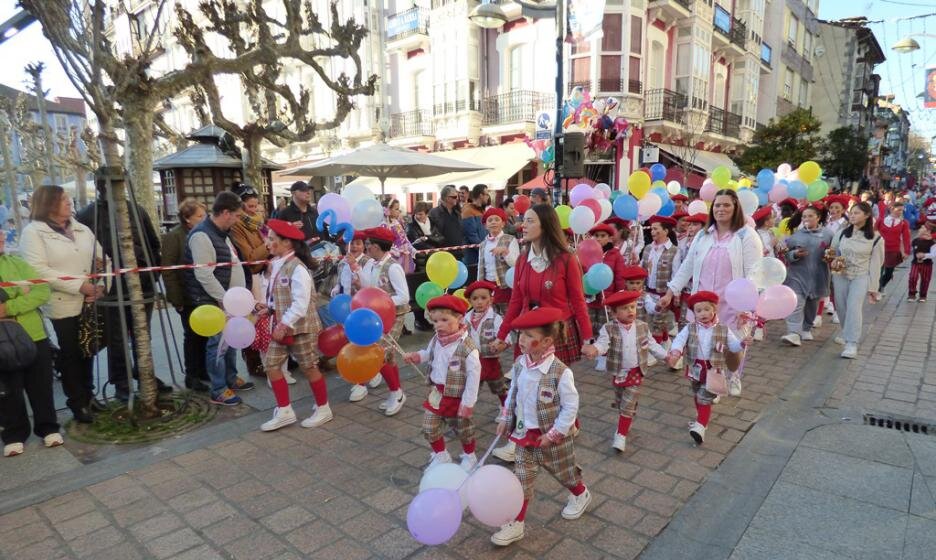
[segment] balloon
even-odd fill
[[[396,319],[396,307],[388,293],[376,287],[368,287],[360,290],[351,298],[350,309],[351,311],[364,308],[369,309],[377,313],[382,322],[384,334],[389,333]]]
[[[781,261],[773,257],[764,257],[754,263],[748,276],[749,278],[758,289],[764,289],[782,284],[786,277],[786,267]]]
[[[829,191],[829,186],[827,182],[820,180],[816,180],[808,185],[806,198],[810,201],[817,201],[825,197]]]
[[[465,289],[463,288],[459,288],[453,292],[453,295],[465,301],[465,302],[469,302],[468,298],[465,295]]]
[[[758,209],[759,201],[757,194],[748,189],[742,189],[737,192],[740,204],[745,215],[751,215]]]
[[[351,310],[352,296],[345,294],[338,294],[331,299],[328,306],[328,311],[332,318],[339,324],[343,324],[352,309]]]
[[[700,197],[703,201],[710,202],[714,200],[716,192],[720,189],[713,183],[703,183],[703,184],[700,190]]]
[[[753,188],[755,189],[750,189],[758,196],[758,206],[766,206],[769,202],[768,193],[764,190],[757,188]]]
[[[785,178],[791,173],[792,169],[791,165],[788,163],[783,163],[778,166],[776,175],[780,178]]]
[[[569,221],[572,208],[566,205],[560,205],[555,207],[555,210],[559,219],[560,225],[563,229],[571,226]]]
[[[486,525],[493,527],[499,527],[515,519],[523,506],[523,490],[520,482],[511,470],[498,465],[484,465],[472,474],[466,483],[466,492],[469,508],[476,519]]]
[[[334,210],[327,210],[320,213],[316,220],[315,225],[316,229],[320,231],[324,230],[327,222],[329,227],[332,225],[337,223],[337,216]]]
[[[789,196],[799,200],[805,198],[807,194],[807,186],[802,182],[798,180],[791,182],[788,187]]]
[[[650,176],[652,181],[661,181],[666,177],[667,168],[663,164],[657,163],[650,167]]]
[[[755,310],[758,302],[758,292],[757,288],[752,281],[745,278],[737,278],[728,283],[725,290],[725,300],[727,304],[737,311],[741,311],[750,312]]]
[[[458,532],[462,519],[462,509],[459,494],[453,490],[442,488],[431,488],[419,493],[411,502],[407,511],[407,527],[412,537],[419,543],[432,546],[446,543]]]
[[[318,348],[323,355],[327,357],[334,357],[338,355],[341,350],[348,344],[348,340],[345,334],[343,325],[339,324],[335,324],[320,331],[317,342]]]
[[[730,180],[726,183],[725,188],[737,191],[739,187],[737,181],[733,180]]]
[[[577,245],[576,252],[583,269],[587,271],[592,266],[603,261],[603,250],[599,243],[594,239],[586,239]]]
[[[428,281],[421,284],[416,291],[416,299],[417,303],[421,308],[425,309],[428,301],[443,294],[444,290],[439,286],[430,281]]]
[[[457,274],[455,279],[447,289],[456,289],[464,286],[468,279],[468,270],[466,265],[462,262],[458,260],[457,265],[458,269]]]
[[[588,281],[591,287],[600,291],[608,289],[611,285],[613,281],[613,273],[610,267],[607,264],[599,263],[592,266],[586,275],[588,277]]]
[[[666,200],[661,207],[657,212],[657,216],[667,217],[672,216],[675,212],[675,204],[671,199],[666,199]]]
[[[690,215],[695,214],[704,213],[708,213],[708,208],[705,202],[701,200],[693,200],[689,205],[687,210]]]
[[[774,185],[775,181],[775,175],[773,171],[765,168],[759,171],[756,178],[758,188],[768,193]]]
[[[353,209],[356,204],[365,199],[374,199],[374,195],[369,188],[361,184],[356,185],[350,185],[344,188],[341,193],[341,196],[347,200],[349,207]]]
[[[739,188],[745,188],[745,189],[749,188],[753,185],[752,184],[750,179],[746,177],[739,179],[738,184]]]
[[[797,298],[795,293],[790,287],[783,285],[777,285],[766,288],[760,296],[756,308],[756,314],[764,319],[771,320],[783,319],[790,315],[796,307],[797,303]]]
[[[595,193],[600,193],[604,199],[610,199],[612,191],[610,186],[604,183],[599,183],[594,186]]]
[[[256,336],[256,329],[253,323],[245,317],[232,317],[227,322],[223,330],[223,339],[231,348],[242,349],[249,347],[253,342]]]
[[[650,192],[656,194],[660,197],[661,201],[665,202],[671,198],[664,184],[664,186],[656,187],[652,188]]]
[[[662,200],[655,193],[649,193],[644,198],[638,201],[638,209],[639,219],[646,220],[658,212],[662,206]]]
[[[821,176],[821,167],[814,161],[806,161],[800,165],[797,171],[799,180],[807,184],[815,182]]]
[[[582,201],[580,205],[588,208],[592,211],[596,222],[601,220],[601,215],[602,211],[600,201],[593,199],[587,199]]]
[[[353,384],[361,384],[365,383],[374,377],[384,365],[385,351],[377,344],[366,346],[359,346],[349,342],[338,352],[336,363],[339,374],[347,381]]]
[[[341,222],[329,227],[329,231],[332,236],[341,238],[344,243],[349,243],[353,240],[354,232],[353,226],[347,222]]]
[[[595,214],[591,208],[583,205],[573,209],[568,220],[569,226],[575,234],[581,235],[587,233],[595,224]]]
[[[800,180],[798,172],[798,170],[793,170],[784,178],[789,182],[796,181],[796,180]]]
[[[583,288],[586,295],[592,296],[597,294],[601,292],[601,290],[595,288],[590,285],[588,277],[586,273],[583,277]]]
[[[467,488],[462,484],[468,479],[468,474],[458,463],[442,463],[434,466],[427,470],[423,475],[420,481],[419,488],[420,493],[428,489],[437,488],[452,490],[459,493],[462,509],[466,509],[468,504],[466,492]]]
[[[668,182],[666,186],[667,192],[671,195],[677,195],[681,193],[681,184],[677,181],[673,180]]]
[[[768,198],[771,202],[778,203],[788,197],[788,191],[787,187],[784,183],[778,182],[774,186],[768,193]]]
[[[224,309],[229,316],[236,317],[244,317],[250,314],[254,309],[256,302],[251,291],[243,287],[235,287],[227,290],[224,295],[222,301]]]
[[[193,331],[197,334],[204,337],[211,337],[221,333],[224,327],[226,320],[224,312],[218,307],[214,305],[200,305],[193,310],[189,319],[190,325]]]
[[[505,282],[508,287],[513,287],[515,275],[515,267],[510,267],[505,274]]]
[[[384,218],[383,213],[383,209],[380,204],[376,199],[371,198],[360,201],[352,208],[351,223],[355,230],[361,230],[376,227],[382,223]]]
[[[606,199],[600,199],[598,201],[601,211],[598,221],[602,222],[608,219],[611,215],[613,211],[613,207],[611,202]]]
[[[651,179],[649,175],[642,171],[636,171],[629,176],[627,183],[628,190],[631,195],[638,200],[644,197],[650,189],[651,183]]]
[[[791,234],[788,229],[789,218],[783,218],[777,225],[773,230],[778,239],[783,239]]]
[[[526,195],[519,195],[514,201],[514,206],[517,213],[522,216],[531,206],[531,202],[530,198]]]
[[[589,185],[585,183],[580,183],[571,189],[569,195],[570,203],[573,208],[578,206],[582,201],[593,198],[594,194],[593,188]]]
[[[543,163],[548,164],[554,161],[555,155],[554,148],[553,146],[549,146],[544,149],[541,155],[541,159]]]
[[[383,322],[377,312],[370,309],[363,308],[354,310],[348,315],[344,324],[346,336],[350,342],[360,346],[366,346],[371,345],[379,341],[384,331],[384,327]]]
[[[351,218],[351,205],[347,199],[335,193],[329,192],[322,196],[315,205],[320,215],[325,212],[330,210],[334,212],[337,222],[349,222]]]
[[[756,223],[751,216],[746,216],[744,217],[745,225],[753,229],[756,229]]]
[[[632,221],[638,219],[638,202],[632,195],[626,194],[622,194],[615,199],[612,206],[615,215],[620,219]]]
[[[712,182],[717,186],[725,188],[731,179],[731,172],[729,168],[725,166],[718,166],[712,171],[711,176]]]
[[[453,255],[446,251],[432,253],[428,259],[426,265],[426,272],[430,281],[436,284],[444,290],[449,287],[456,278],[458,274],[458,270],[457,261]]]

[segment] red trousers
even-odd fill
[[[926,299],[932,275],[933,265],[931,261],[924,261],[922,264],[914,260],[911,265],[909,277],[909,297],[916,297],[919,292],[919,298]],[[919,291],[916,290],[919,285]]]

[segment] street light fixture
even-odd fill
[[[475,7],[468,16],[469,20],[480,27],[487,29],[495,29],[500,27],[507,23],[508,18],[503,10],[499,5],[487,2]]]
[[[914,39],[911,37],[918,36],[916,37],[936,38],[936,34],[920,33],[912,33],[901,39],[892,46],[892,50],[902,54],[909,53],[921,49],[920,44]]]

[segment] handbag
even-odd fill
[[[84,302],[79,316],[78,331],[78,339],[79,349],[83,357],[90,358],[94,356],[102,349],[104,337],[104,319],[103,314],[96,309],[94,303],[90,302]]]
[[[12,318],[0,319],[0,371],[6,372],[19,371],[26,369],[32,364],[37,355],[36,345],[27,332],[19,322]]]
[[[709,392],[720,396],[727,395],[729,392],[727,384],[727,379],[724,371],[719,368],[709,368],[706,374],[706,378],[705,389]]]

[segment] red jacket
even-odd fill
[[[603,258],[602,262],[611,268],[613,275],[613,281],[611,286],[592,302],[587,305],[591,308],[599,308],[603,307],[603,299],[617,292],[625,289],[625,281],[623,277],[626,268],[625,261],[623,256],[618,248],[614,248],[605,252]]]
[[[565,320],[574,317],[579,331],[580,339],[584,341],[593,337],[592,328],[585,301],[582,267],[578,260],[570,253],[558,256],[542,273],[536,273],[527,262],[527,250],[520,254],[515,265],[514,283],[509,304],[501,327],[497,335],[498,340],[503,340],[511,330],[511,323],[518,315],[535,307],[553,307],[563,310]]]
[[[885,247],[885,252],[902,252],[907,255],[910,255],[911,239],[911,235],[908,223],[905,219],[901,219],[899,223],[893,226],[887,226],[883,218],[875,222],[876,227],[884,241]]]

